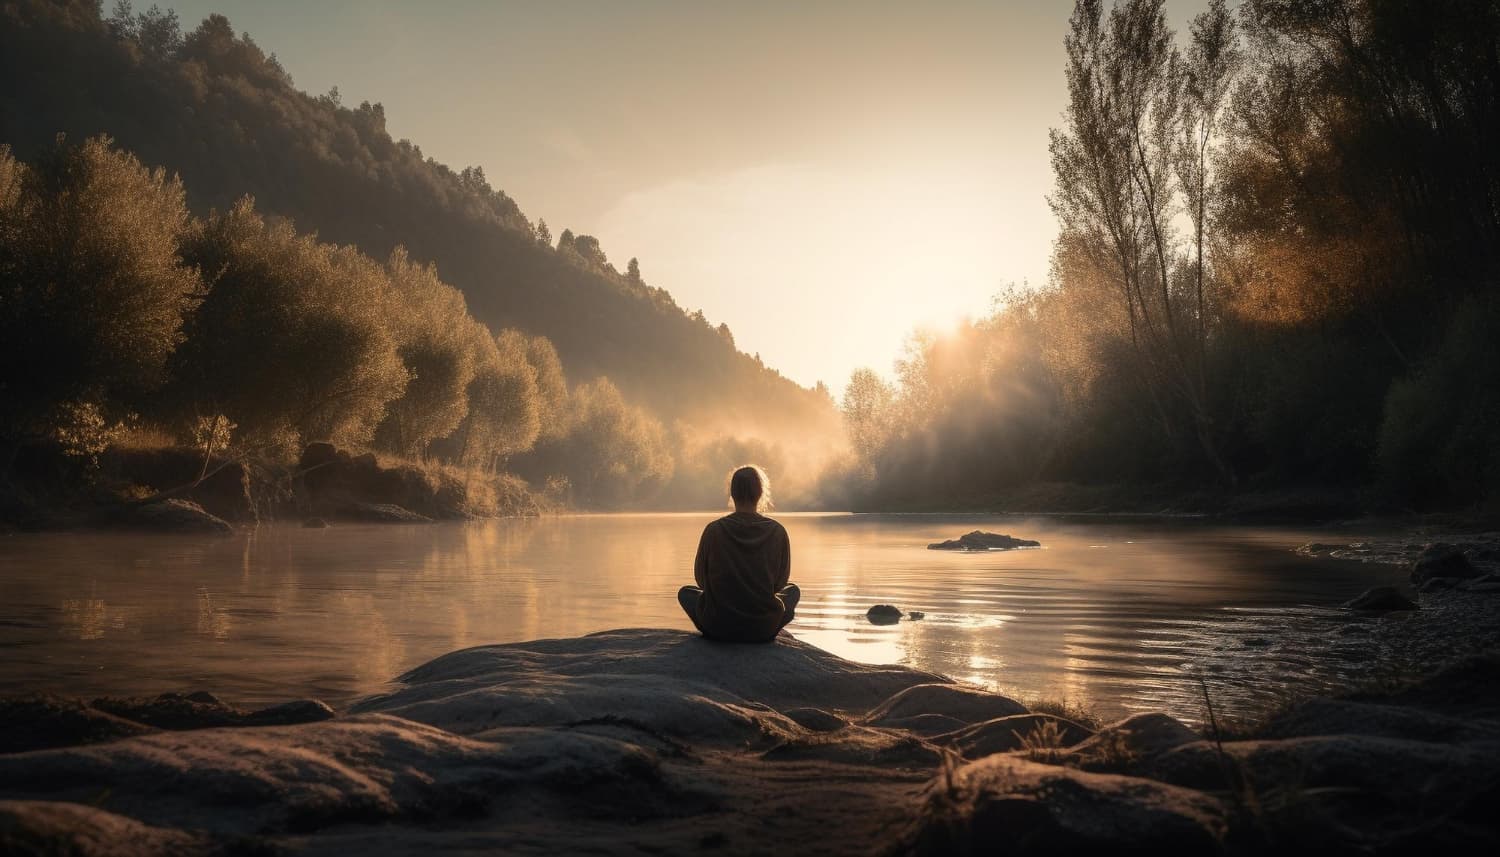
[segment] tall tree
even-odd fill
[[[30,168],[22,167],[0,146],[0,404],[0,444],[12,449],[17,441],[58,425],[59,408],[116,411],[143,404],[143,396],[163,384],[168,359],[180,341],[183,316],[202,290],[198,272],[179,257],[178,244],[189,225],[182,184],[159,169],[148,169],[130,155],[114,149],[109,138],[96,136],[78,146],[59,142]]]
[[[887,436],[894,397],[893,389],[871,369],[862,368],[854,371],[846,387],[841,405],[847,433],[855,454],[868,465],[873,463]]]
[[[1078,0],[1065,41],[1069,98],[1066,127],[1051,131],[1051,153],[1057,188],[1049,200],[1065,234],[1059,246],[1085,258],[1113,279],[1124,308],[1137,367],[1158,424],[1171,437],[1189,437],[1222,479],[1232,483],[1236,477],[1221,454],[1210,409],[1205,351],[1208,332],[1207,301],[1198,297],[1206,271],[1196,268],[1192,305],[1186,308],[1174,285],[1175,271],[1184,256],[1172,224],[1184,195],[1195,218],[1194,240],[1200,248],[1206,232],[1210,193],[1208,160],[1214,125],[1233,72],[1235,37],[1222,4],[1216,4],[1196,22],[1193,58],[1185,62],[1176,47],[1160,0],[1119,0],[1106,15],[1102,0]],[[1202,159],[1183,163],[1183,127],[1191,128]],[[1195,318],[1196,336],[1184,336],[1184,321]],[[1185,174],[1194,187],[1184,192],[1181,177]]]
[[[268,224],[246,198],[227,212],[212,215],[184,244],[184,257],[206,273],[211,285],[207,297],[189,318],[186,341],[174,356],[178,397],[190,416],[226,416],[251,442],[289,450],[306,441],[325,440],[358,447],[369,443],[389,404],[400,396],[409,380],[389,324],[394,296],[382,266],[350,248],[321,244],[309,236],[299,236],[286,220]]]
[[[435,265],[414,263],[403,247],[395,249],[386,264],[386,274],[394,291],[389,324],[397,343],[398,352],[410,379],[400,397],[390,402],[376,433],[376,442],[389,451],[410,458],[422,458],[432,440],[448,436],[459,426],[469,407],[466,393],[477,372],[477,361],[467,330],[470,321],[462,294],[439,279]]]
[[[1192,225],[1192,275],[1195,303],[1195,317],[1199,395],[1206,400],[1207,344],[1210,324],[1206,293],[1208,276],[1205,246],[1209,239],[1209,219],[1215,205],[1214,146],[1221,135],[1221,119],[1230,92],[1243,65],[1243,53],[1239,48],[1234,20],[1224,0],[1211,0],[1209,8],[1192,21],[1190,43],[1183,69],[1180,126],[1174,165],[1185,203],[1185,211]]]

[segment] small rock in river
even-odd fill
[[[897,623],[904,614],[894,605],[886,604],[877,604],[868,609],[866,617],[873,624],[885,625]]]
[[[1343,606],[1348,609],[1370,611],[1390,611],[1413,610],[1418,609],[1418,605],[1406,598],[1399,590],[1391,586],[1380,586],[1368,590],[1357,597],[1347,602]]]
[[[913,621],[925,618],[925,613],[921,611],[912,611],[907,614],[907,618]]]
[[[976,530],[955,539],[927,545],[929,550],[977,551],[1006,550],[1027,547],[1040,547],[1040,543],[1033,540],[1015,538],[1008,535],[989,533]]]

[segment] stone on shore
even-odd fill
[[[0,701],[0,754],[18,753],[38,749],[96,743],[155,731],[152,727],[100,710],[76,700],[68,700],[49,694]]]
[[[492,801],[538,802],[539,797],[592,789],[600,799],[591,811],[644,817],[661,815],[674,801],[691,797],[654,769],[647,752],[637,746],[581,732],[532,730],[492,742],[478,741],[389,715],[359,715],[316,724],[193,732],[163,732],[85,748],[57,749],[0,757],[0,778],[6,792],[22,791],[86,805],[103,792],[109,794],[110,809],[152,826],[208,829],[220,834],[243,835],[267,831],[313,831],[344,824],[457,817],[478,813]]]
[[[172,491],[174,496],[197,504],[211,514],[230,522],[254,522],[260,517],[252,494],[252,473],[246,463],[214,457],[205,464],[202,450],[178,447],[158,448],[133,448],[112,446],[99,456],[101,469],[116,479],[144,487],[155,492]]]
[[[354,454],[323,441],[308,444],[298,462],[297,497],[304,514],[328,518],[350,517],[364,521],[414,523],[427,519],[465,519],[500,514],[536,514],[541,510],[520,479],[496,476],[484,478],[488,485],[484,491],[475,491],[470,478],[447,469],[396,462],[382,463],[372,453]],[[392,506],[401,512],[387,515]]]
[[[354,502],[345,507],[345,512],[348,516],[357,520],[386,523],[431,523],[433,519],[395,504],[380,503]]]
[[[1480,576],[1480,572],[1459,547],[1444,543],[1434,543],[1426,546],[1411,566],[1410,579],[1413,584],[1420,584],[1432,578],[1453,578],[1466,579]]]
[[[866,725],[902,728],[901,724],[923,716],[940,716],[966,725],[1027,713],[1026,707],[1018,702],[1005,696],[951,683],[924,683],[900,690],[873,709],[863,721]]]
[[[1028,744],[1054,740],[1057,748],[1071,747],[1089,739],[1094,733],[1086,727],[1066,719],[1046,714],[1028,713],[1000,717],[966,726],[930,738],[934,743],[954,749],[966,759],[977,759],[998,753],[1009,752],[1024,748]]]
[[[1164,713],[1154,712],[1136,715],[1102,728],[1097,733],[1073,747],[1062,757],[1065,762],[1089,771],[1125,771],[1143,761],[1186,744],[1201,740],[1201,736],[1182,722]]]
[[[319,700],[295,700],[251,712],[225,703],[208,692],[188,694],[166,693],[153,698],[100,698],[88,703],[46,695],[0,701],[0,754],[96,743],[165,730],[176,731],[231,727],[298,724],[332,719],[336,712]]]
[[[185,831],[151,826],[96,807],[58,801],[0,800],[0,853],[11,855],[75,855],[83,857],[208,857],[225,853],[209,837]]]
[[[975,530],[958,538],[928,545],[929,550],[976,551],[1008,550],[1041,547],[1038,541],[1016,538],[1009,535],[989,533]]]
[[[1220,852],[1227,828],[1225,808],[1215,798],[1200,792],[1139,778],[1086,772],[1031,762],[1012,756],[996,755],[962,765],[944,781],[935,782],[909,835],[903,853],[926,855],[999,853],[1019,855],[1112,854],[1210,854]]]
[[[209,533],[228,534],[233,532],[233,526],[226,521],[206,511],[197,503],[183,499],[171,498],[132,508],[122,520],[129,526],[159,531],[193,533]]]

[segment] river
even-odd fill
[[[571,516],[426,525],[269,526],[226,537],[123,533],[14,534],[0,537],[0,695],[48,691],[70,696],[137,695],[205,689],[245,706],[313,695],[337,706],[384,688],[399,673],[447,651],[481,644],[572,636],[618,627],[691,627],[676,605],[675,588],[689,580],[698,536],[711,513]],[[1369,586],[1401,581],[1399,567],[1302,557],[1293,549],[1306,541],[1357,541],[1357,535],[1321,529],[1227,526],[1189,520],[911,515],[781,515],[793,543],[793,578],[804,590],[792,635],[854,661],[907,664],[1027,698],[1066,701],[1110,717],[1152,709],[1199,721],[1205,689],[1221,712],[1248,715],[1287,694],[1358,679],[1369,664],[1358,622],[1336,606]],[[930,550],[925,545],[978,528],[1041,541],[1042,548],[968,555]],[[863,615],[876,602],[925,612],[922,620],[875,627]]]

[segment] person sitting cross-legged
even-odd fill
[[[729,481],[729,492],[735,511],[708,524],[701,537],[694,565],[695,586],[684,586],[679,592],[679,604],[706,638],[729,642],[770,642],[793,617],[801,591],[790,581],[790,541],[783,525],[761,513],[771,506],[769,479],[762,467],[751,465],[734,470]]]

